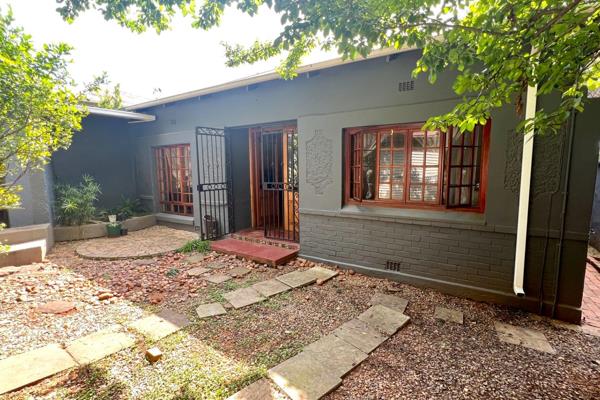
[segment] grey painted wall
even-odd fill
[[[98,205],[107,208],[117,206],[121,201],[122,196],[131,198],[136,196],[136,190],[131,135],[129,131],[129,125],[126,120],[103,117],[91,116],[84,119],[82,131],[75,134],[69,150],[59,150],[52,156],[52,172],[56,183],[78,184],[83,174],[92,175],[101,186],[102,192]]]
[[[52,222],[53,184],[49,166],[40,171],[31,171],[22,176],[17,183],[23,188],[20,194],[21,200],[21,204],[19,208],[8,210],[10,227],[18,227],[37,224],[47,223]]]
[[[565,238],[561,261],[556,260],[561,216],[562,194],[565,190],[565,172],[568,137],[565,132],[555,136],[541,136],[536,139],[525,286],[526,296],[519,299],[511,293],[522,137],[513,133],[518,120],[511,106],[492,113],[492,122],[486,211],[482,214],[447,211],[422,211],[344,206],[342,202],[342,132],[345,127],[425,121],[429,116],[450,110],[457,100],[451,89],[452,74],[443,74],[434,87],[423,76],[416,80],[414,91],[398,92],[398,82],[409,80],[418,52],[408,52],[389,62],[384,57],[328,69],[311,78],[303,76],[291,81],[275,81],[142,110],[157,117],[156,122],[130,125],[135,157],[135,186],[138,194],[152,202],[156,191],[152,152],[152,146],[182,143],[194,144],[194,127],[238,127],[287,120],[297,120],[299,136],[301,231],[301,251],[305,256],[349,266],[391,278],[435,287],[458,294],[516,305],[535,311],[549,313],[552,307],[557,275],[559,283],[558,317],[571,320],[579,319],[586,247],[597,162],[597,144],[600,133],[592,119],[600,110],[598,101],[578,118],[568,197]],[[315,168],[325,169],[324,180],[312,179]],[[544,99],[539,106],[548,109],[554,104],[552,99]],[[385,269],[388,259],[397,263],[393,270]],[[196,210],[195,220],[199,224],[199,214]],[[318,154],[307,154],[315,148]],[[562,272],[556,275],[559,263]],[[346,256],[352,250],[353,258]]]

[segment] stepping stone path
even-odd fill
[[[203,304],[197,307],[196,311],[199,318],[204,318],[221,315],[226,313],[225,308],[219,303],[211,303],[207,304]]]
[[[499,322],[495,322],[495,327],[500,341],[507,343],[518,345],[536,350],[542,352],[553,354],[557,353],[547,340],[544,334],[538,331]]]
[[[131,335],[120,331],[120,326],[115,325],[110,327],[73,341],[66,347],[66,351],[73,357],[78,364],[83,365],[99,360],[109,355],[117,352],[123,349],[133,346],[135,343],[135,338]]]
[[[58,301],[53,301],[40,305],[37,309],[37,311],[42,313],[59,314],[65,314],[75,310],[75,303],[60,300]]]
[[[213,261],[207,265],[208,268],[213,269],[221,269],[226,267],[227,265],[227,264],[221,261]]]
[[[385,341],[388,337],[378,331],[359,319],[354,319],[345,323],[335,330],[333,332],[334,335],[347,342],[366,353],[370,353]]]
[[[190,324],[189,320],[184,316],[168,310],[164,310],[160,313],[151,315],[128,324],[129,327],[155,341],[159,340],[169,335]]]
[[[277,280],[293,288],[297,288],[315,283],[319,279],[324,282],[339,274],[338,272],[325,268],[316,266],[307,270],[298,270],[276,277]]]
[[[228,270],[228,274],[235,278],[242,277],[250,273],[250,270],[246,268],[242,267],[236,267],[229,271]]]
[[[328,335],[305,347],[304,352],[311,354],[315,361],[326,367],[329,372],[337,376],[342,377],[367,358],[368,354],[360,350],[351,344],[334,335]]]
[[[268,297],[291,290],[291,288],[283,283],[275,279],[260,282],[253,285],[252,284],[252,288],[258,292],[263,296]]]
[[[37,349],[0,360],[0,395],[20,388],[68,369],[94,362],[135,344],[136,339],[133,335],[126,333],[120,325],[114,325],[107,328],[68,343],[65,350],[58,344],[51,344]],[[162,312],[130,323],[128,327],[155,340],[160,339],[172,333],[189,324],[186,317],[168,310],[163,310]]]
[[[217,274],[215,275],[211,275],[205,278],[208,282],[215,284],[219,284],[228,281],[232,279],[232,277],[228,275],[222,274]]]
[[[207,257],[203,254],[197,254],[189,256],[183,261],[188,264],[193,264],[198,263],[204,260]]]
[[[436,307],[434,313],[434,318],[442,320],[459,324],[463,324],[463,315],[462,311],[454,310],[442,307]]]
[[[190,276],[194,277],[202,275],[211,270],[207,269],[209,268],[197,267],[195,268],[193,268],[187,271],[187,275]]]
[[[259,292],[252,288],[248,287],[235,290],[231,292],[225,293],[223,296],[233,307],[237,309],[259,302],[266,300]]]
[[[411,319],[409,317],[399,312],[382,305],[375,305],[370,308],[358,316],[358,319],[373,328],[389,336],[394,334]]]
[[[14,390],[50,376],[69,368],[75,367],[77,364],[69,354],[57,344],[52,344],[24,353],[1,360],[0,361],[0,394]],[[10,374],[5,372],[10,370]]]

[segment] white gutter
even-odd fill
[[[528,223],[529,204],[531,183],[532,167],[534,144],[534,125],[531,124],[525,134],[523,139],[522,160],[520,182],[520,188],[518,218],[516,244],[515,265],[514,269],[513,288],[514,293],[519,296],[525,296],[523,285],[524,285],[525,260]],[[537,102],[537,85],[533,86],[528,86],[526,97],[526,102],[525,119],[529,120],[535,117]]]
[[[210,94],[266,82],[281,79],[280,74],[273,71],[209,87],[162,98],[125,107],[126,110],[131,110],[142,109],[202,96]],[[404,47],[399,49],[393,48],[378,49],[369,54],[366,58],[360,58],[349,60],[338,58],[317,63],[300,66],[296,71],[298,75],[324,69],[361,61],[374,58],[387,56],[404,52],[416,49],[415,47]]]
[[[148,122],[155,121],[156,117],[153,115],[134,112],[121,110],[101,108],[102,107],[87,106],[87,111],[92,115],[104,116],[108,117],[126,119],[130,120],[132,122]]]

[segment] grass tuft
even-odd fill
[[[209,241],[205,241],[198,239],[193,240],[189,241],[177,250],[177,252],[182,253],[190,253],[195,252],[204,253],[210,251],[210,245]]]

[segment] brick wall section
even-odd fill
[[[324,216],[302,213],[300,219],[301,254],[342,263],[347,263],[384,270],[388,260],[397,263],[397,271],[402,273],[506,292],[512,292],[512,285],[514,261],[515,236],[511,234],[476,230],[471,228],[431,226],[337,216]]]

